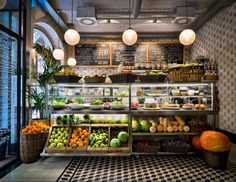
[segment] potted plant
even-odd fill
[[[222,133],[216,131],[208,130],[210,131],[205,131],[201,134],[200,139],[201,146],[203,149],[203,155],[206,162],[209,166],[215,169],[225,169],[227,166],[228,157],[230,149],[231,144],[229,138],[225,135]]]
[[[45,117],[47,122],[48,122],[48,118],[47,120],[45,113],[46,105],[45,95],[46,91],[46,86],[52,79],[55,74],[59,72],[64,68],[65,68],[65,65],[60,65],[59,61],[53,58],[52,51],[42,45],[36,43],[34,46],[35,51],[42,56],[44,61],[42,63],[43,72],[38,72],[32,73],[32,77],[36,80],[39,85],[39,89],[33,88],[29,88],[28,93],[28,99],[32,100],[31,101],[30,103],[34,103],[34,109],[39,112],[39,118],[35,120],[41,119],[39,120],[45,122]]]

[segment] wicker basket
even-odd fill
[[[134,74],[113,74],[115,75],[110,75],[109,78],[111,79],[112,83],[131,83],[135,82],[135,80],[137,76]]]
[[[73,75],[54,75],[53,77],[57,83],[77,83],[82,77],[77,76]]]
[[[40,152],[42,148],[42,146],[45,142],[46,137],[42,137],[42,134],[22,134],[21,132],[20,137],[20,156],[22,161],[26,163],[29,163],[34,162],[38,160],[40,156]]]
[[[160,146],[145,146],[133,145],[133,151],[135,152],[142,153],[146,153],[157,154],[159,152],[160,148]]]
[[[86,76],[84,78],[85,83],[105,83],[106,78],[106,74],[102,74],[101,76],[96,75],[92,77]]]
[[[195,65],[191,66],[176,66],[169,69],[169,77],[171,81],[176,82],[197,82],[201,81],[202,77],[204,73],[204,70],[202,65]]]
[[[141,82],[148,83],[161,83],[165,82],[166,78],[166,75],[160,74],[158,75],[140,75],[138,76]]]

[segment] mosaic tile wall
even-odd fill
[[[236,92],[235,94],[236,86],[236,24],[236,2],[230,6],[222,10],[216,15],[211,19],[197,31],[197,38],[191,49],[191,58],[193,59],[197,57],[198,55],[202,55],[217,61],[219,70],[219,79],[218,83],[219,95],[220,106],[219,119],[219,127],[230,132],[236,133]]]

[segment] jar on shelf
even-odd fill
[[[104,91],[104,95],[106,96],[110,96],[110,88],[106,88]]]

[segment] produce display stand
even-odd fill
[[[214,116],[211,124],[212,128],[215,128],[215,116],[216,112],[215,105],[215,83],[156,83],[147,84],[143,83],[131,83],[129,84],[53,84],[47,86],[47,92],[46,96],[47,100],[47,114],[51,117],[52,115],[71,114],[90,114],[107,116],[105,115],[125,115],[129,117],[129,124],[118,124],[114,123],[106,124],[95,124],[91,123],[87,124],[61,125],[55,125],[51,127],[67,126],[71,128],[79,126],[82,127],[89,127],[89,136],[90,136],[92,128],[97,127],[106,127],[108,130],[108,136],[109,144],[112,137],[114,137],[113,128],[125,128],[129,136],[129,140],[127,145],[120,145],[122,146],[117,148],[105,147],[100,147],[96,148],[90,146],[89,142],[87,146],[80,149],[70,149],[67,144],[64,151],[59,149],[59,151],[48,150],[48,141],[52,131],[52,127],[41,156],[113,156],[146,155],[152,155],[154,153],[139,152],[135,152],[132,147],[133,143],[136,138],[151,138],[153,139],[173,137],[188,137],[199,135],[199,133],[188,131],[190,132],[157,132],[153,133],[147,132],[132,132],[132,120],[134,117],[169,116],[194,116],[198,117],[210,115]],[[78,97],[77,94],[69,95],[60,95],[58,91],[60,88],[75,89],[79,89],[80,93],[85,90],[86,91],[90,88],[94,89],[103,88],[103,95],[79,95],[86,100],[97,98],[111,100],[116,98],[125,99],[128,103],[128,107],[120,110],[104,110],[106,109],[98,110],[92,110],[88,108],[77,110],[73,110],[68,108],[57,110],[50,108],[49,103],[54,99],[58,97],[63,98],[69,98]],[[203,110],[198,110],[194,109],[190,110],[185,110],[181,108],[177,110],[145,110],[141,108],[134,110],[131,109],[131,103],[132,99],[145,98],[152,98],[150,97],[161,98],[177,99],[179,98],[201,100],[205,98],[210,106]],[[200,87],[205,86],[210,88],[210,92],[204,95],[186,96],[176,96],[170,95],[150,96],[145,95],[139,96],[133,94],[139,88],[143,88],[147,92],[156,88],[163,88],[170,89],[181,86],[184,87]],[[119,89],[121,88],[126,89],[128,94],[126,95],[113,95],[114,89]],[[175,155],[179,154],[182,155],[183,153],[166,152],[162,151],[157,151],[154,155]],[[109,88],[110,92],[110,95],[104,95],[105,91],[104,90]],[[193,150],[183,154],[186,155],[195,153]],[[70,137],[68,137],[68,143]],[[71,129],[70,134],[71,136]]]

